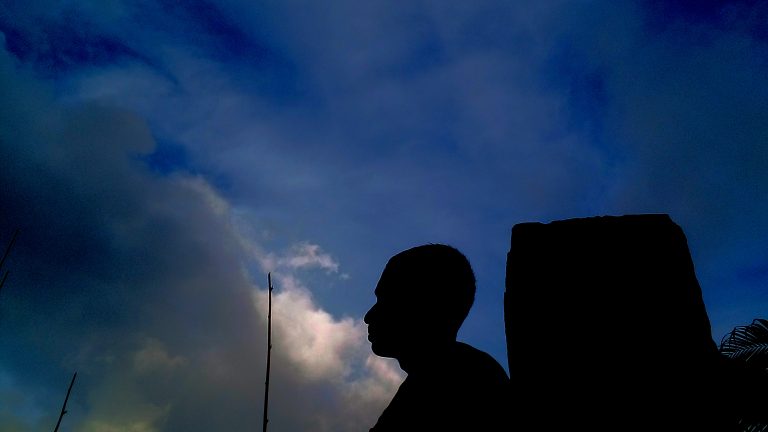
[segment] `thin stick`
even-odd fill
[[[9,274],[9,271],[6,271],[3,276],[2,279],[1,281],[0,279],[0,290],[2,290],[2,288]]]
[[[7,246],[2,258],[0,261],[0,269],[1,269],[6,259],[9,254],[19,232],[19,229],[16,229],[11,239],[11,240]],[[9,271],[5,271],[3,275],[2,280],[0,280],[0,290],[2,289],[9,274]]]
[[[58,432],[59,427],[61,423],[63,416],[67,413],[66,408],[67,403],[73,386],[77,375],[77,372],[75,372],[72,379],[65,398],[58,421],[54,430],[54,432]]]
[[[16,229],[5,251],[3,256],[0,260],[0,269],[1,269],[8,255],[16,240],[17,236],[19,232],[19,229]]]
[[[263,421],[263,432],[267,432],[268,416],[268,405],[269,391],[271,348],[272,350],[271,335],[272,334],[271,327],[272,295],[273,288],[271,281],[271,273],[268,273],[268,345],[266,372],[265,391],[264,406]]]

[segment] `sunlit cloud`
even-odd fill
[[[280,259],[279,264],[284,265],[292,269],[313,268],[318,268],[323,269],[330,273],[338,272],[339,264],[328,254],[323,252],[319,245],[304,242],[294,246],[289,255]]]

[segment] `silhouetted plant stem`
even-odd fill
[[[16,240],[17,236],[19,232],[19,229],[16,229],[8,245],[7,246],[2,258],[1,260],[0,258],[0,269],[2,269],[2,267],[8,255]]]
[[[75,372],[72,379],[67,392],[61,411],[60,415],[57,422],[54,432],[58,432],[63,416],[67,413],[66,408],[67,403],[73,386],[77,375],[77,372]]]
[[[2,279],[1,281],[0,279],[0,290],[1,290],[9,274],[9,271],[6,271],[3,276]]]
[[[267,432],[268,416],[268,409],[269,389],[270,375],[271,351],[272,347],[271,340],[271,321],[272,299],[272,291],[273,289],[271,281],[271,273],[268,273],[268,341],[267,360],[266,369],[265,392],[264,402],[263,423],[263,432]]]
[[[17,236],[19,232],[19,229],[16,229],[0,261],[0,269],[2,269],[3,265],[13,246],[16,240]],[[0,280],[0,290],[1,290],[8,276],[9,272],[10,271],[6,271],[3,275],[2,280]]]

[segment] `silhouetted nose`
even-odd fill
[[[371,320],[374,315],[374,309],[376,308],[376,304],[374,304],[367,312],[364,316],[364,321],[365,323],[370,325],[371,324]]]

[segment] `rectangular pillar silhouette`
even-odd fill
[[[548,223],[523,223],[513,227],[510,251],[508,255],[505,303],[505,319],[512,397],[510,410],[511,430],[561,431],[565,430],[606,431],[726,431],[719,414],[717,383],[720,357],[715,344],[684,233],[667,215],[633,215],[564,220]]]

